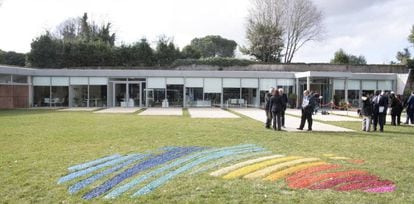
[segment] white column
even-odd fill
[[[300,99],[300,89],[299,78],[296,78],[296,98],[297,96],[296,103],[296,108],[299,107]]]
[[[345,78],[344,82],[345,96],[345,103],[348,103],[348,85],[347,87],[348,82],[348,78]]]
[[[310,76],[308,76],[307,79],[307,90],[310,91]]]

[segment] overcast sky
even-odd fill
[[[0,0],[0,49],[8,51],[28,52],[33,38],[42,34],[47,29],[53,29],[67,18],[81,16],[84,12],[88,13],[91,19],[98,22],[109,21],[113,24],[113,28],[117,35],[117,43],[130,43],[145,37],[153,43],[161,34],[174,37],[174,41],[178,46],[182,47],[190,43],[191,39],[208,35],[220,35],[227,38],[236,40],[239,45],[245,45],[245,25],[246,17],[249,6],[249,0],[124,0],[6,0]],[[313,0],[324,13],[324,22],[326,33],[322,41],[310,43],[301,49],[294,58],[294,62],[329,62],[335,51],[341,48],[352,54],[366,56],[368,63],[382,64],[394,60],[396,52],[410,45],[406,39],[414,22],[414,5],[412,0]]]

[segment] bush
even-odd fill
[[[217,57],[213,57],[211,58],[191,59],[179,59],[173,62],[172,67],[184,66],[195,65],[208,65],[221,67],[240,66],[248,66],[252,64],[256,64],[259,62],[243,59],[229,58]]]

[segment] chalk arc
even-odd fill
[[[314,163],[309,163],[291,167],[288,168],[271,174],[265,178],[263,179],[266,180],[271,181],[275,181],[285,177],[301,170],[307,169],[311,167],[325,165],[323,164],[328,164],[325,162],[312,162]]]

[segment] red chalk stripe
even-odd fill
[[[324,164],[326,165],[323,165],[312,167],[309,168],[298,172],[290,176],[285,180],[288,182],[293,182],[296,180],[312,175],[312,174],[322,172],[328,170],[336,169],[340,167],[339,165],[328,164]]]
[[[377,188],[387,186],[394,184],[392,181],[386,180],[379,181],[377,180],[371,180],[373,181],[352,183],[340,186],[336,188],[335,189],[335,190],[342,191],[348,191],[364,189],[371,188]]]
[[[354,175],[366,175],[369,173],[368,172],[357,170],[349,170],[351,171],[346,171],[338,172],[328,173],[317,175],[311,176],[288,183],[289,187],[294,188],[307,188],[310,186],[327,179],[331,179],[341,177],[346,177]]]
[[[325,189],[332,188],[338,185],[344,184],[352,182],[365,182],[374,180],[378,180],[379,178],[378,176],[368,175],[358,175],[354,176],[337,178],[333,178],[335,179],[325,181],[314,185],[309,188],[313,190],[320,189]]]

